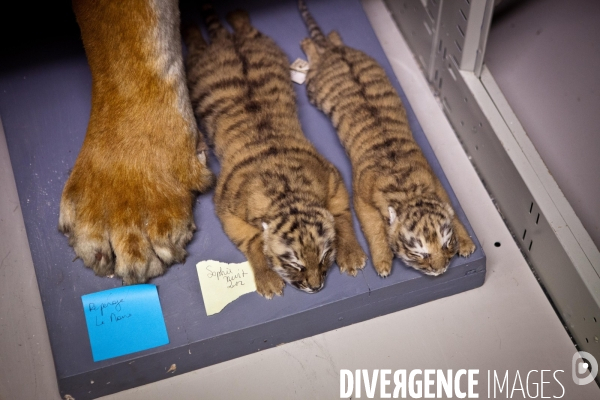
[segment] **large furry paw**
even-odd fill
[[[274,295],[282,296],[285,285],[285,281],[275,272],[269,269],[265,269],[264,271],[258,272],[255,271],[255,281],[258,293],[262,296],[268,299],[272,299]]]
[[[336,261],[342,273],[346,273],[351,276],[356,276],[359,270],[363,269],[366,263],[367,257],[365,253],[359,245],[356,247],[352,247],[346,246],[342,248],[337,249],[336,257]]]
[[[197,157],[195,145],[188,132],[175,133],[162,126],[160,120],[151,121],[154,127],[142,133],[149,136],[144,140],[130,132],[130,127],[116,123],[99,122],[95,125],[90,124],[85,142],[63,192],[60,209],[59,228],[67,237],[77,256],[99,276],[115,275],[122,278],[125,284],[142,283],[163,273],[168,265],[185,260],[186,254],[185,248],[195,229],[192,211],[195,193],[206,190],[212,183],[212,174],[206,166],[206,157],[203,152]]]

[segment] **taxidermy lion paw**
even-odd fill
[[[119,275],[125,284],[142,283],[163,273],[167,266],[184,260],[187,254],[185,248],[196,228],[192,212],[196,192],[203,192],[211,186],[214,177],[207,167],[205,150],[197,154],[192,132],[174,133],[170,126],[164,126],[164,118],[147,116],[133,126],[116,118],[103,120],[92,115],[86,139],[62,194],[58,229],[66,235],[77,256],[99,276]]]
[[[164,272],[167,266],[185,260],[185,248],[195,229],[192,210],[196,193],[208,190],[214,177],[206,165],[206,147],[198,131],[191,107],[182,60],[178,5],[177,1],[161,2],[135,2],[123,8],[118,0],[94,1],[73,1],[75,12],[92,77],[91,114],[84,143],[63,191],[60,208],[59,228],[67,237],[77,256],[99,276],[117,275],[127,284],[141,283]]]

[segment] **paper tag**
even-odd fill
[[[199,262],[196,266],[206,311],[208,316],[218,313],[228,304],[245,294],[256,291],[255,281],[253,271],[249,263],[245,262],[236,264],[229,264],[211,260]]]
[[[309,65],[307,61],[298,58],[291,64],[290,69],[291,77],[292,81],[298,84],[302,84],[305,82],[307,73],[309,69]]]
[[[293,70],[290,71],[292,81],[298,84],[302,84],[305,82],[306,78],[306,73]]]
[[[305,72],[306,73],[309,69],[309,63],[306,61],[302,59],[298,58],[291,64],[290,69],[301,72]]]
[[[99,361],[152,348],[169,343],[168,336],[156,286],[151,284],[140,284],[136,285],[126,286],[81,296],[94,361]]]

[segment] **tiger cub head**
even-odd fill
[[[457,240],[452,229],[452,221],[454,212],[449,204],[435,200],[419,200],[414,202],[400,212],[396,211],[393,207],[389,207],[389,227],[388,236],[391,248],[395,255],[401,259],[408,265],[428,275],[438,276],[447,270],[450,260],[458,251]]]
[[[335,241],[334,217],[326,210],[315,209],[307,213],[295,214],[277,218],[269,223],[262,222],[263,231],[264,253],[272,270],[279,274],[284,281],[296,288],[308,293],[315,293],[323,288],[327,271],[334,261],[336,253],[334,245]]]

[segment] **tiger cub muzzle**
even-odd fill
[[[447,269],[451,259],[458,251],[457,241],[452,228],[452,221],[454,213],[451,207],[444,203],[436,201],[428,201],[425,207],[421,199],[417,204],[413,204],[398,213],[393,207],[389,207],[389,234],[390,246],[395,255],[404,261],[407,265],[428,275],[436,276],[444,273]]]
[[[264,253],[267,258],[270,268],[278,274],[285,282],[298,289],[308,293],[315,293],[321,290],[324,286],[327,272],[336,258],[334,221],[331,214],[325,210],[314,210],[312,219],[307,219],[306,215],[297,215],[286,218],[279,218],[269,223],[263,222]]]

